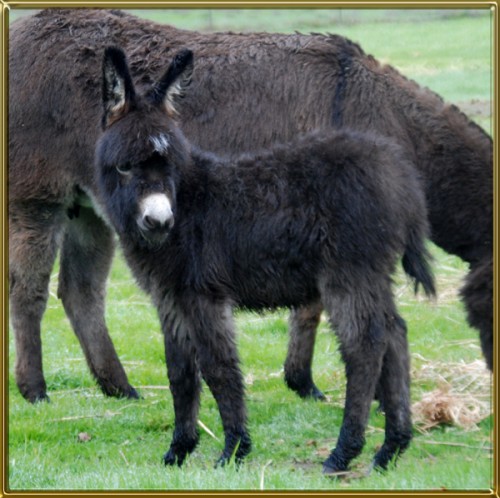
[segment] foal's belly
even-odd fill
[[[319,295],[316,274],[311,268],[297,267],[265,268],[256,266],[244,273],[237,275],[234,281],[235,293],[232,297],[237,306],[253,310],[262,310],[283,307],[289,308],[307,304],[319,300]]]

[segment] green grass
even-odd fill
[[[285,388],[282,371],[287,345],[287,311],[279,311],[262,315],[238,312],[236,318],[240,354],[245,378],[253,450],[244,466],[238,471],[233,467],[214,470],[213,465],[222,447],[223,433],[215,402],[205,387],[199,419],[214,433],[218,441],[202,429],[200,445],[182,469],[162,467],[161,458],[169,444],[173,428],[173,409],[167,381],[162,338],[156,314],[147,297],[138,289],[121,257],[115,258],[109,282],[106,313],[111,335],[131,382],[144,397],[138,402],[105,398],[96,387],[88,371],[79,345],[57,298],[57,265],[51,283],[51,294],[43,323],[44,370],[52,402],[33,406],[26,403],[16,389],[13,374],[15,356],[12,331],[9,344],[8,487],[12,490],[68,489],[81,490],[261,489],[352,490],[360,489],[435,490],[484,490],[492,487],[492,418],[485,418],[473,431],[454,426],[442,426],[421,434],[416,428],[414,441],[394,470],[363,476],[378,445],[382,443],[384,419],[373,407],[363,453],[353,464],[354,475],[344,479],[329,479],[321,476],[321,463],[335,444],[343,414],[345,379],[335,337],[323,320],[320,326],[315,350],[314,375],[318,386],[327,394],[327,403],[304,402]],[[473,100],[484,104],[480,113],[470,115],[490,131],[490,112],[483,112],[490,100],[490,22],[488,14],[452,11],[447,16],[433,11],[253,11],[249,17],[235,11],[182,11],[148,11],[157,19],[192,29],[212,29],[337,32],[353,38],[368,52],[442,94],[446,99],[472,109]],[[405,276],[397,274],[395,292],[401,313],[408,323],[412,365],[412,397],[414,402],[441,384],[439,375],[456,388],[456,369],[482,359],[476,330],[469,328],[457,293],[467,266],[433,246],[439,297],[434,303],[414,296]],[[437,371],[435,377],[423,375],[431,365]],[[90,434],[90,440],[79,443],[79,433]]]
[[[147,297],[138,290],[122,258],[118,256],[114,263],[107,299],[107,318],[115,344],[133,385],[138,388],[143,397],[139,402],[105,398],[95,386],[85,365],[79,346],[55,298],[51,296],[44,322],[44,367],[52,402],[30,406],[19,395],[11,373],[9,397],[9,486],[11,490],[54,489],[259,489],[264,472],[264,489],[488,489],[492,484],[491,437],[492,421],[487,417],[474,432],[452,426],[440,427],[423,434],[417,431],[412,445],[392,472],[340,480],[327,479],[321,475],[321,463],[334,446],[342,420],[345,380],[335,338],[324,319],[321,323],[315,350],[314,374],[317,383],[327,395],[327,403],[303,401],[285,388],[282,372],[287,340],[287,312],[279,311],[263,315],[239,312],[236,319],[240,354],[246,383],[250,425],[254,447],[243,469],[212,469],[213,464],[222,446],[223,434],[216,405],[207,388],[203,392],[200,419],[217,437],[218,442],[202,429],[200,445],[182,469],[163,468],[161,458],[168,446],[173,431],[173,409],[167,385],[162,340],[156,315]],[[460,261],[433,247],[440,298],[434,303],[413,295],[411,286],[400,272],[395,279],[400,311],[408,322],[413,374],[412,395],[414,401],[438,385],[438,379],[421,378],[418,374],[430,361],[442,364],[441,374],[447,378],[447,365],[466,364],[481,359],[476,332],[467,327],[463,310],[454,295],[466,268]],[[382,443],[384,418],[376,412],[374,403],[367,433],[367,444],[361,456],[353,463],[353,471],[361,475],[366,471],[377,446]],[[87,433],[92,438],[86,442],[78,442],[79,433]],[[10,365],[15,361],[11,342]]]

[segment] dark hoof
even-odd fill
[[[384,475],[388,473],[389,464],[395,465],[395,463],[396,459],[394,458],[391,460],[380,460],[376,455],[374,459],[372,461],[367,471],[367,475],[371,474],[374,470],[377,474],[382,475]]]
[[[144,398],[137,392],[135,388],[131,387],[130,386],[130,390],[123,396],[126,397],[128,399],[135,399],[139,400]]]
[[[333,452],[329,457],[323,464],[323,474],[334,477],[339,476],[347,475],[349,472],[347,463],[341,459],[339,459]]]
[[[31,393],[21,393],[26,400],[31,403],[34,404],[41,402],[50,402],[50,398],[49,397],[45,391],[41,391],[43,392]]]
[[[223,455],[221,455],[214,465],[214,468],[222,468],[226,466],[229,462],[230,460],[230,458],[226,457]]]
[[[215,469],[224,467],[230,463],[230,458],[228,458],[222,455],[216,462],[214,466]],[[236,470],[240,469],[244,461],[243,457],[237,458],[239,457],[235,457],[234,463]]]
[[[168,451],[168,452],[164,454],[163,458],[163,462],[165,466],[171,466],[175,465],[177,459],[175,453],[171,450]]]
[[[35,396],[33,399],[29,399],[30,402],[34,404],[42,402],[50,403],[50,399],[48,395],[45,393]]]
[[[186,458],[187,455],[193,452],[199,441],[199,435],[197,431],[189,436],[186,433],[179,429],[175,429],[171,445],[168,452],[163,457],[163,461],[166,466],[172,466],[176,464],[181,467]]]
[[[319,401],[325,401],[326,399],[325,395],[314,385],[313,386],[311,392],[306,396],[304,397],[309,398]]]
[[[371,464],[371,469],[379,472],[384,473],[388,470],[388,465],[392,462],[394,465],[398,457],[398,452],[389,452],[382,448],[375,456]]]
[[[345,477],[351,474],[351,472],[347,470],[336,470],[324,464],[323,465],[323,472],[321,473],[327,477],[336,478],[340,478]]]
[[[381,474],[385,474],[387,472],[388,468],[388,464],[386,463],[377,462],[377,458],[374,458],[371,463],[367,472],[367,475],[371,474],[372,471],[375,471]]]
[[[297,395],[303,399],[311,399],[319,401],[323,401],[327,399],[324,394],[318,389],[314,383],[301,384],[292,382],[287,379],[286,384],[291,390],[295,391]]]
[[[250,436],[246,429],[241,429],[243,430],[229,431],[226,435],[226,441],[224,450],[215,464],[215,468],[225,467],[230,461],[234,453],[235,465],[237,469],[241,466],[245,457],[251,452],[252,445]]]
[[[285,382],[288,388],[296,392],[301,398],[306,399],[311,398],[317,400],[324,400],[326,399],[323,393],[317,388],[312,379],[310,370],[297,370],[289,371],[285,366]]]
[[[184,456],[178,455],[171,449],[163,456],[163,462],[165,466],[173,466],[177,464],[178,467],[181,467],[185,459],[185,454]]]
[[[124,388],[113,385],[106,385],[99,382],[99,386],[101,390],[105,396],[112,397],[128,399],[140,399],[140,396],[136,390],[132,386],[128,385]]]
[[[315,401],[326,401],[326,396],[313,384],[306,387],[302,387],[294,390],[302,399],[311,399]]]
[[[45,383],[43,380],[39,381],[25,382],[17,379],[17,386],[20,393],[23,397],[27,401],[32,404],[40,402],[49,402],[50,400],[47,394],[47,388]]]

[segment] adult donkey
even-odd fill
[[[128,53],[133,80],[148,85],[177,49],[186,46],[197,52],[197,63],[193,87],[178,107],[188,140],[216,153],[233,153],[268,146],[277,141],[288,141],[301,132],[319,128],[347,126],[361,130],[373,130],[394,138],[417,165],[424,179],[433,241],[471,265],[462,294],[470,323],[479,329],[482,347],[488,366],[492,369],[492,142],[489,136],[455,107],[364,53],[359,46],[340,36],[261,34],[202,34],[153,23],[118,11],[76,10],[48,10],[13,23],[10,36],[9,177],[10,308],[17,350],[16,381],[23,396],[33,402],[47,397],[41,357],[40,323],[46,304],[50,274],[59,246],[61,251],[58,293],[83,349],[91,371],[105,394],[134,397],[138,395],[129,383],[112,344],[104,320],[105,283],[113,254],[113,233],[96,211],[92,201],[96,187],[93,168],[93,151],[99,131],[100,64],[105,45],[118,45]],[[291,318],[291,337],[285,369],[286,382],[302,396],[322,396],[312,382],[311,365],[316,328],[322,307],[298,308]]]

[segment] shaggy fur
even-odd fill
[[[197,55],[195,78],[190,91],[177,107],[183,119],[183,129],[190,141],[215,152],[228,153],[247,151],[292,139],[300,132],[344,125],[364,131],[376,130],[395,139],[422,174],[428,205],[432,239],[445,250],[462,258],[472,266],[462,294],[471,324],[480,330],[484,355],[492,369],[492,270],[492,204],[492,140],[453,106],[365,54],[360,47],[341,36],[257,34],[202,34],[163,26],[116,11],[45,10],[32,17],[17,21],[10,27],[9,54],[9,241],[11,316],[16,338],[16,379],[23,396],[32,401],[47,397],[41,366],[40,321],[45,308],[49,275],[59,246],[63,252],[59,294],[83,349],[91,370],[106,394],[136,396],[117,358],[104,321],[104,287],[113,252],[112,232],[99,216],[97,204],[92,201],[97,188],[92,169],[94,147],[99,131],[100,67],[103,48],[110,44],[121,45],[129,55],[132,76],[142,84],[149,84],[173,52],[183,45],[194,49]],[[302,395],[321,395],[312,382],[311,367],[315,330],[322,306],[307,309],[297,308],[291,319],[291,340],[285,368],[287,383]]]
[[[175,431],[164,463],[180,465],[197,444],[196,425],[200,386],[198,369],[217,401],[225,434],[225,447],[218,462],[223,465],[233,456],[240,462],[250,450],[242,376],[240,372],[231,311],[235,306],[255,310],[323,303],[338,336],[347,378],[345,413],[337,445],[324,464],[325,473],[343,471],[362,450],[371,401],[379,383],[386,413],[386,439],[375,457],[375,465],[386,468],[389,461],[407,448],[411,437],[409,393],[409,363],[405,323],[397,313],[391,290],[391,276],[401,255],[404,270],[431,295],[435,291],[423,241],[428,231],[425,200],[414,168],[395,145],[382,138],[349,131],[308,134],[289,144],[227,160],[191,147],[167,112],[173,107],[172,86],[185,86],[192,64],[192,53],[186,49],[177,55],[162,79],[142,97],[132,89],[122,50],[107,49],[104,59],[104,130],[96,148],[96,167],[101,199],[123,247],[124,254],[141,286],[150,293],[157,307],[164,334],[168,374],[175,407]],[[164,207],[154,215],[144,209],[147,199],[165,197]],[[161,137],[169,145],[159,151],[151,137]],[[123,96],[109,100],[115,87]]]

